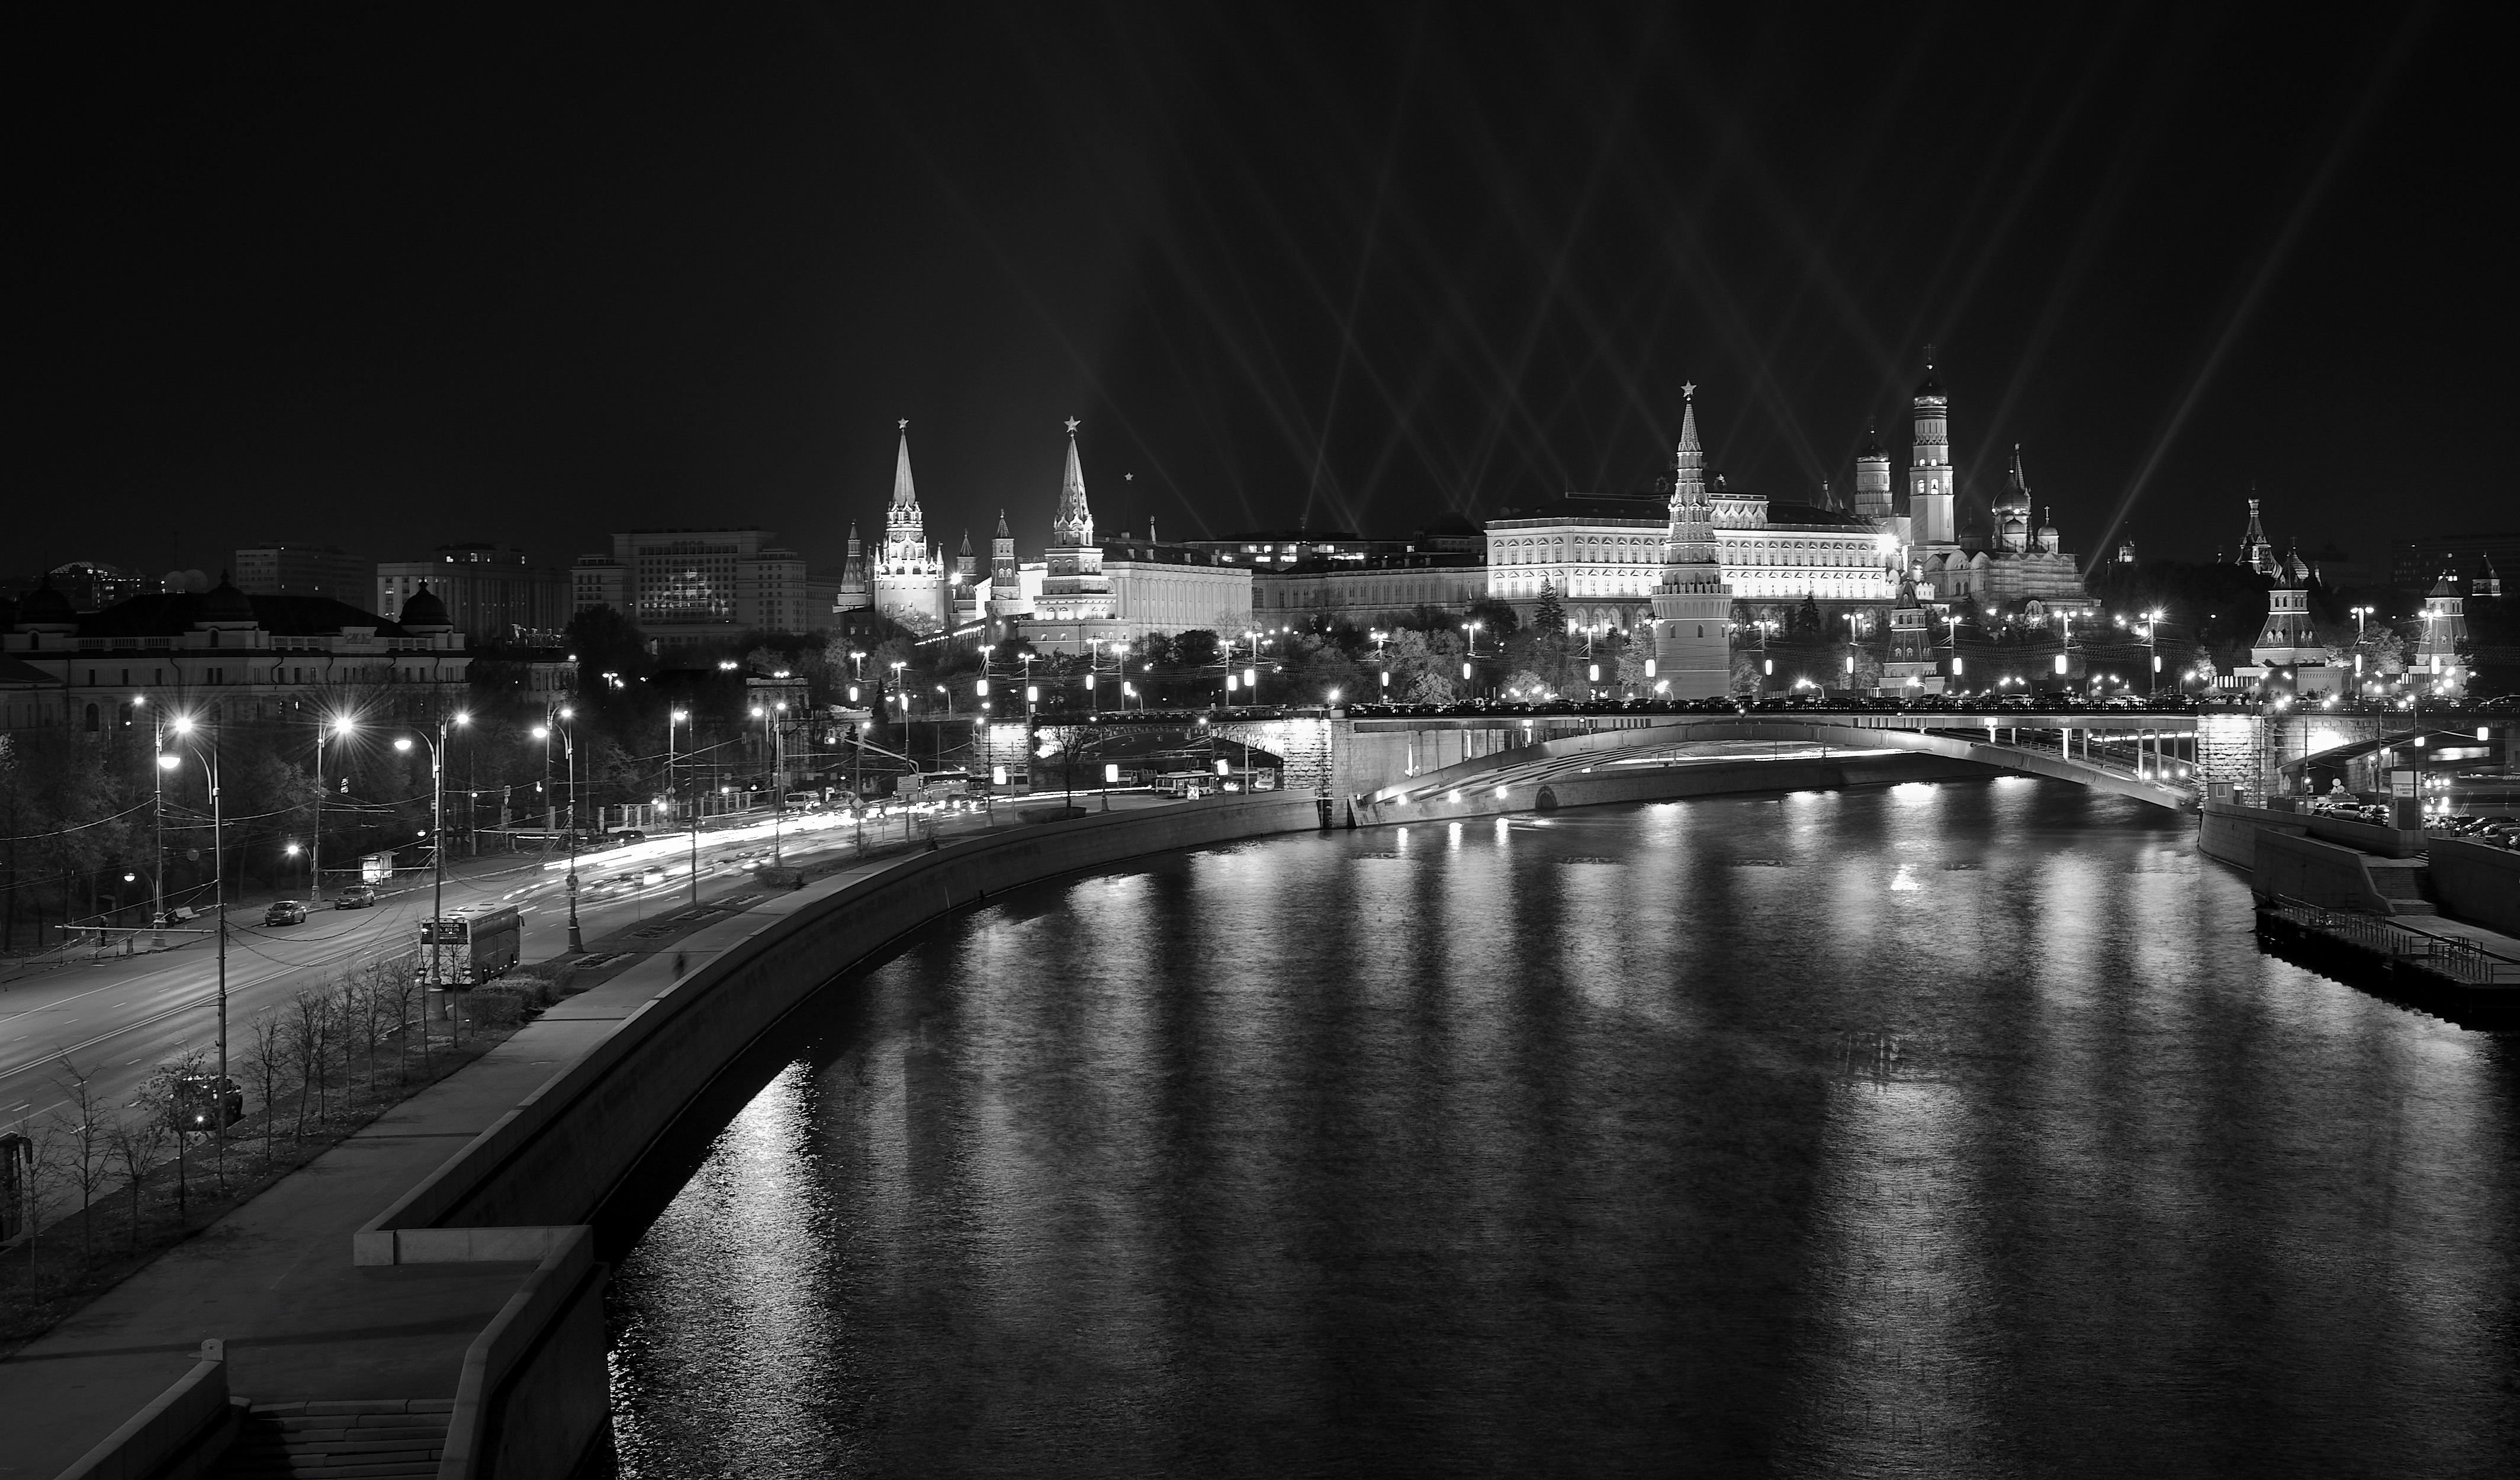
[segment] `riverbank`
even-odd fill
[[[413,1234],[474,1228],[545,1228],[581,1222],[725,1063],[840,970],[940,916],[1010,887],[1164,851],[1322,828],[1324,810],[1312,797],[1266,794],[1134,809],[1040,824],[1012,823],[899,859],[862,864],[700,927],[666,953],[648,945],[610,981],[552,1010],[464,1072],[410,1099],[0,1367],[0,1408],[53,1413],[64,1464],[187,1370],[202,1337],[225,1338],[232,1391],[257,1401],[453,1399],[470,1350],[531,1277],[535,1258],[495,1239],[487,1262],[433,1263],[448,1240]],[[1817,764],[1756,762],[1664,774],[1679,794],[1822,788],[1984,773],[1923,756],[1840,757]]]

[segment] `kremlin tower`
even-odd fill
[[[1731,675],[1730,638],[1731,591],[1725,582],[1717,549],[1702,450],[1694,415],[1693,385],[1685,386],[1684,422],[1677,448],[1661,580],[1652,597],[1655,664],[1671,698],[1718,697],[1729,692]]]

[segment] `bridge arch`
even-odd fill
[[[1868,724],[1875,717],[1851,714],[1808,719],[1778,715],[1660,716],[1497,748],[1357,795],[1353,804],[1359,824],[1638,800],[1704,791],[1720,759],[1688,756],[1679,747],[1702,740],[1767,741],[1798,747],[1790,758],[1732,757],[1732,764],[1774,768],[1777,786],[1999,773],[2057,779],[2174,810],[2193,806],[2192,788],[2108,764],[2075,758],[2070,738],[2050,749],[2019,741],[2020,727],[1967,724],[1954,728],[1985,732],[1985,738],[1925,729],[1915,723]],[[1995,739],[2009,730],[2012,742]]]

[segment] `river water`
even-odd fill
[[[1188,853],[1009,894],[829,991],[618,1269],[611,1298],[616,1446],[625,1475],[2485,1474],[2520,1458],[2520,1172],[2514,1042],[2447,1026],[2258,953],[2241,876],[2197,855],[2186,820],[2061,784],[2009,780],[1694,801],[1265,841]]]

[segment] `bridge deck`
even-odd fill
[[[1518,745],[1429,772],[1372,793],[1375,803],[1420,803],[1458,791],[1537,786],[1552,778],[1614,767],[1690,766],[1785,757],[1779,746],[1792,744],[1797,756],[1897,751],[1926,753],[2005,771],[2063,780],[2179,810],[2195,804],[2191,787],[2150,776],[2138,750],[2120,764],[2121,745],[2103,743],[2096,759],[2068,754],[2063,745],[1990,741],[1982,725],[1926,728],[1912,723],[1838,724],[1840,717],[1910,721],[1926,716],[1832,716],[1826,723],[1774,716],[1672,716],[1673,723],[1609,726]],[[1706,748],[1714,742],[1732,742],[1721,751]]]

